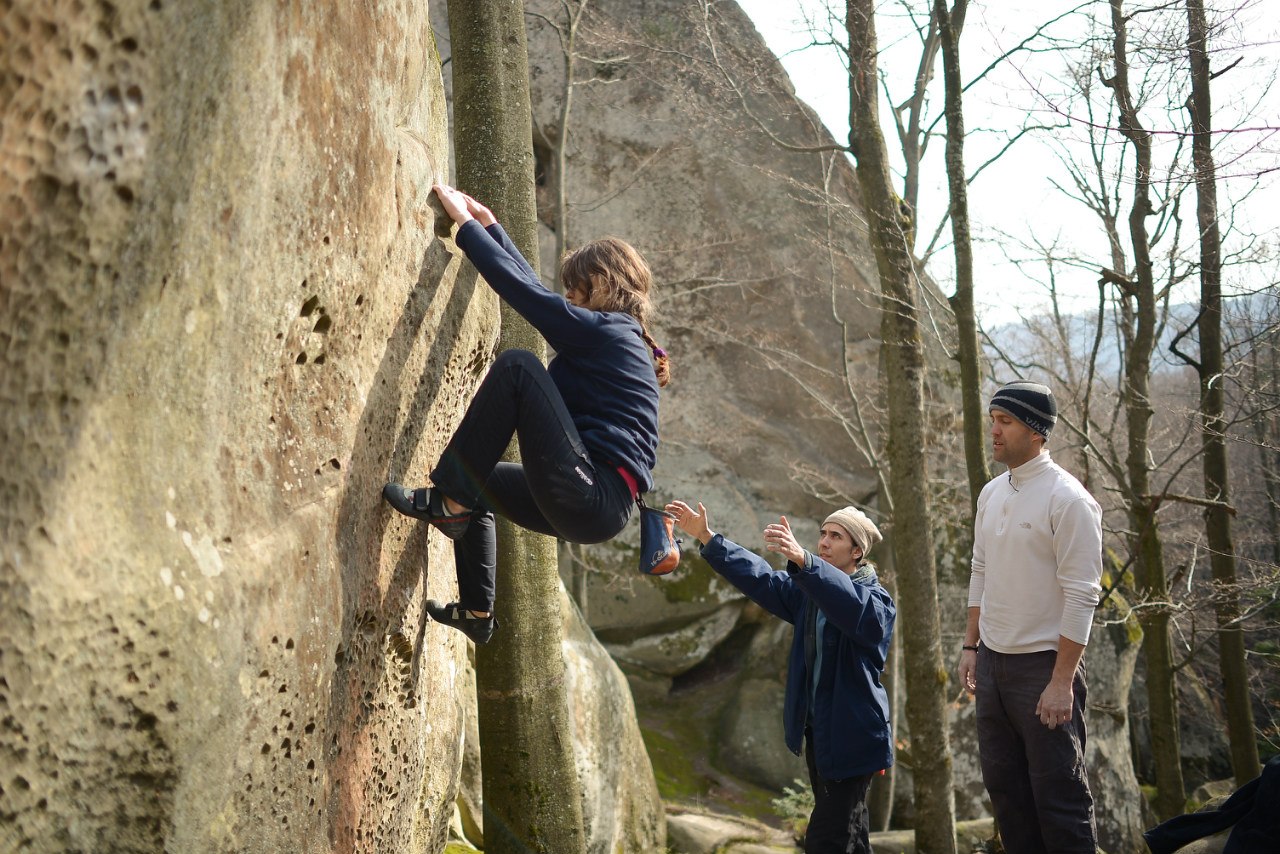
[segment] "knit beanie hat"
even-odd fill
[[[1057,406],[1051,390],[1045,385],[1028,381],[1015,381],[1006,384],[999,389],[993,397],[989,406],[989,410],[999,410],[1022,422],[1032,430],[1047,439],[1056,423],[1057,415]]]
[[[870,550],[874,545],[882,540],[882,535],[876,526],[863,512],[852,506],[848,506],[833,513],[827,517],[823,524],[837,523],[848,531],[854,543],[860,547],[864,559]]]

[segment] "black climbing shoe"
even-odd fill
[[[435,600],[429,600],[424,604],[428,613],[436,622],[460,630],[477,644],[486,644],[499,624],[493,616],[481,618],[473,616],[468,610],[461,607],[459,603],[441,603]]]
[[[448,513],[443,504],[443,496],[438,490],[429,488],[411,489],[395,483],[389,483],[384,486],[383,497],[391,506],[403,515],[429,522],[450,539],[457,540],[464,534],[471,520],[471,512],[456,515]]]

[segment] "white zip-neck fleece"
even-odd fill
[[[1051,460],[1048,450],[993,480],[984,487],[978,499],[968,606],[980,608],[979,634],[983,645],[1001,653],[1027,653],[1058,649],[1059,636],[1087,645],[1095,607],[1099,600],[1102,565],[1101,508],[1079,481]]]

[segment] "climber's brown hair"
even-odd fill
[[[657,345],[648,329],[651,304],[652,275],[648,264],[636,249],[624,241],[613,237],[606,237],[566,252],[561,261],[560,279],[566,293],[577,289],[583,295],[582,304],[592,310],[625,312],[636,318],[640,323],[644,340],[652,350],[659,387],[666,386],[670,382],[671,366],[667,352]]]

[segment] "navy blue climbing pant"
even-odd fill
[[[613,538],[626,524],[635,505],[629,487],[613,465],[592,459],[556,386],[535,354],[522,350],[506,350],[497,357],[431,475],[432,482],[447,497],[476,511],[465,535],[454,544],[461,606],[478,611],[492,610],[496,564],[495,512],[523,528],[577,543],[598,543]],[[514,436],[518,441],[521,464],[499,461]]]

